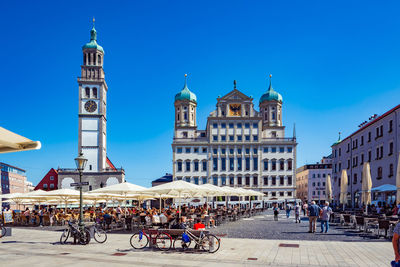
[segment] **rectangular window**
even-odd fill
[[[279,177],[280,183],[280,185],[284,185],[284,177],[280,176],[282,177]]]
[[[246,129],[250,128],[250,124],[249,123],[245,123],[245,127]]]
[[[253,128],[256,129],[258,128],[258,124],[257,123],[253,123]]]
[[[214,148],[213,150],[213,154],[217,154],[218,153],[218,149]]]
[[[196,161],[194,163],[194,171],[199,171],[199,163],[200,162]]]
[[[48,188],[48,185],[47,184],[43,184],[43,188],[46,189]]]
[[[238,177],[237,178],[237,183],[238,185],[242,185],[242,177],[240,176]]]
[[[242,141],[242,136],[240,135],[237,136],[237,141]]]
[[[226,159],[227,158],[223,157],[221,159],[221,169],[222,171],[226,171]]]
[[[253,177],[253,184],[254,186],[258,186],[258,177]]]
[[[202,184],[207,184],[207,177],[202,177]]]
[[[199,149],[198,148],[194,148],[194,153],[198,153],[199,151]]]
[[[229,123],[229,128],[233,129],[234,128],[234,124],[233,123]]]
[[[245,139],[246,141],[250,141],[250,135],[245,135]]]
[[[190,153],[191,152],[191,148],[185,148],[185,153]]]
[[[258,157],[253,157],[253,170],[256,171],[258,170]]]
[[[226,128],[226,124],[225,123],[221,123],[221,128],[225,129]]]
[[[202,152],[205,153],[207,153],[207,148],[202,148]]]
[[[234,158],[229,158],[229,169],[230,171],[234,171]]]
[[[271,153],[276,153],[276,147],[271,147]]]
[[[229,151],[230,154],[234,154],[234,149],[229,149],[230,153]]]
[[[250,154],[250,149],[248,148],[245,149],[245,154]]]
[[[221,154],[225,155],[226,153],[226,149],[222,148],[221,150]]]
[[[50,180],[53,181],[54,180],[54,176],[50,176]]]
[[[292,196],[292,192],[288,191],[287,194],[287,196]]]
[[[268,170],[268,160],[264,160],[264,169],[265,171]]]
[[[272,160],[272,164],[271,168],[272,170],[276,170],[276,160]]]
[[[288,160],[288,170],[292,170],[292,160]]]
[[[180,172],[182,171],[182,162],[177,162],[177,171]]]
[[[368,162],[371,162],[371,156],[372,158],[371,153],[372,155],[371,151],[368,151]]]
[[[292,176],[287,176],[287,183],[288,185],[292,185]]]
[[[271,193],[272,197],[276,197],[276,192],[273,192]]]
[[[245,185],[248,186],[250,185],[250,177],[245,177]]]
[[[253,149],[253,154],[257,154],[258,153],[258,149],[256,148]]]
[[[194,177],[194,182],[197,186],[199,183],[199,178],[198,177]]]
[[[237,128],[242,128],[242,124],[240,123],[238,123],[237,126]]]
[[[180,153],[178,154],[182,153],[182,148],[180,147],[177,148],[177,153]]]
[[[238,154],[242,154],[242,149],[240,148],[238,148],[237,151]]]
[[[221,141],[226,141],[226,136],[225,135],[221,135]]]
[[[218,177],[213,177],[213,184],[216,186],[218,186]]]
[[[218,171],[218,158],[215,158],[214,156],[213,161],[213,169],[214,171]]]
[[[251,158],[247,157],[245,159],[245,170],[248,171],[250,170],[250,159]]]
[[[234,141],[234,135],[229,135],[229,141]]]
[[[284,160],[280,160],[279,165],[280,163],[280,170],[284,170]]]
[[[218,124],[216,123],[214,123],[213,126],[213,128],[218,128]]]
[[[190,172],[191,166],[191,165],[190,161],[187,161],[186,164],[186,172]]]
[[[389,133],[393,131],[393,120],[390,120],[389,123],[389,132],[388,130]]]
[[[253,141],[258,141],[258,135],[253,135]]]
[[[362,146],[364,143],[364,136],[361,136],[360,142],[360,146]]]
[[[264,153],[268,153],[268,147],[264,147],[263,150]]]
[[[284,147],[279,147],[279,151],[280,153],[284,153]]]
[[[218,136],[216,135],[213,136],[213,141],[218,141]]]
[[[50,184],[50,189],[54,189],[54,184]]]
[[[389,156],[393,154],[394,144],[392,141],[390,144],[389,142],[389,155],[388,153]]]
[[[263,183],[266,187],[268,184],[268,177],[264,177],[263,179]]]
[[[292,147],[287,147],[287,152],[290,153],[292,152]]]
[[[203,161],[202,164],[202,171],[207,171],[207,161]]]

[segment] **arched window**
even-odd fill
[[[101,65],[101,55],[98,55],[98,65]]]
[[[389,175],[390,177],[394,175],[394,171],[393,164],[390,164],[389,169]]]
[[[91,88],[87,87],[85,89],[85,96],[86,98],[90,98],[90,89]]]
[[[275,120],[275,112],[272,112],[272,120]]]
[[[83,61],[83,65],[87,65],[86,64],[87,57],[85,52],[84,54]]]
[[[93,89],[93,97],[96,98],[97,98],[97,88],[93,88],[92,91]]]
[[[180,114],[178,112],[177,116],[177,120],[180,121]]]
[[[184,121],[187,121],[188,119],[187,112],[184,112]]]

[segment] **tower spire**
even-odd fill
[[[272,74],[269,75],[270,81],[268,91],[271,91],[272,89]]]
[[[184,88],[187,88],[187,76],[189,75],[185,74],[184,76],[185,76]]]
[[[237,81],[235,80],[233,81],[234,87],[235,90],[237,88],[236,84],[237,86]]]
[[[296,125],[294,122],[293,133],[293,138],[296,139]]]

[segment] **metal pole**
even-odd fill
[[[79,170],[79,174],[80,180],[79,178],[80,184],[79,188],[80,190],[80,200],[79,209],[80,209],[79,224],[80,230],[83,231],[84,225],[82,218],[83,220],[83,209],[82,205],[83,203],[82,186],[82,172],[83,171]]]

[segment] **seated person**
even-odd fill
[[[202,222],[201,224],[201,220],[199,219],[197,219],[196,222],[193,227],[194,230],[204,230],[205,228],[205,226]]]

